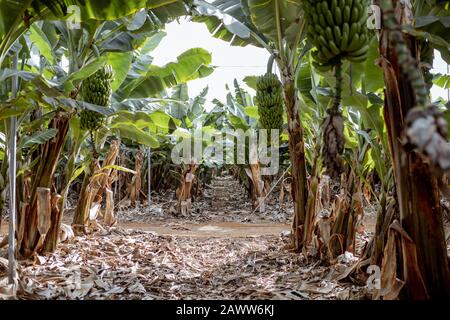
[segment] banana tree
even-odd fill
[[[151,37],[139,41],[139,48],[135,54],[130,53],[126,56],[113,56],[111,65],[120,77],[120,81],[113,82],[113,88],[116,92],[113,98],[113,103],[122,106],[146,105],[152,97],[160,96],[165,89],[189,80],[209,75],[213,70],[209,65],[211,61],[211,55],[203,49],[198,48],[190,49],[179,56],[177,60],[161,67],[151,65],[152,58],[148,55],[158,44],[164,34],[151,32]],[[150,147],[157,147],[157,142],[151,135],[157,133],[148,128],[150,133],[146,132],[141,126],[131,122],[116,121],[122,117],[116,117],[108,128],[114,131],[120,131],[121,136],[132,139],[138,143],[143,143]],[[83,193],[76,211],[73,224],[79,226],[82,230],[88,221],[88,214],[91,205],[85,201],[89,196]],[[89,172],[94,175],[95,160],[94,158]],[[85,175],[85,185],[90,179],[90,175]],[[98,51],[101,53],[104,46],[100,46]],[[105,51],[109,50],[111,43],[109,43]],[[95,146],[99,141],[91,141]],[[124,57],[127,64],[123,63]],[[90,42],[96,44],[95,40]],[[160,98],[159,102],[164,101]]]
[[[19,221],[19,225],[23,230],[20,240],[21,254],[26,258],[38,250],[53,251],[55,247],[60,223],[64,208],[64,200],[67,190],[63,194],[63,199],[56,193],[51,196],[51,189],[53,182],[54,176],[67,133],[69,132],[70,120],[74,115],[77,108],[81,105],[72,100],[64,100],[65,94],[54,87],[53,95],[49,96],[46,102],[55,110],[56,115],[49,123],[49,128],[56,130],[58,134],[43,148],[42,153],[36,155],[36,160],[43,160],[37,170],[39,174],[35,176],[30,194],[24,193],[19,197],[23,204],[23,209]],[[76,50],[71,50],[75,41],[73,36],[74,32],[61,23],[38,22],[48,33],[44,34],[36,25],[32,26],[30,32],[24,36],[30,49],[35,49],[42,57],[37,68],[41,74],[40,77],[46,77],[58,85],[60,89],[66,89],[67,95],[73,98],[77,95],[76,90],[67,90],[67,84],[71,85],[73,81],[81,80],[101,66],[101,61],[84,56]],[[67,46],[69,66],[67,71],[63,70],[62,59],[64,53],[59,49]],[[42,227],[35,224],[43,220],[41,213],[47,215],[47,227]],[[49,210],[43,210],[39,205],[45,202],[50,203]],[[93,107],[99,111],[107,112],[101,108]],[[30,72],[37,66],[30,65]],[[65,103],[68,109],[62,108]],[[83,35],[82,31],[76,35]],[[49,63],[50,67],[45,66]]]
[[[248,130],[255,131],[259,126],[258,120],[259,118],[257,107],[253,105],[253,98],[241,87],[236,79],[233,82],[234,87],[233,91],[226,85],[228,92],[224,103],[216,99],[213,101],[216,106],[225,113],[226,117],[223,122],[225,126],[225,131],[232,136],[233,142],[232,147],[236,138],[239,144],[238,130],[247,134]],[[239,180],[247,189],[251,198],[253,208],[259,207],[260,211],[264,211],[264,205],[263,200],[266,193],[265,187],[261,175],[260,165],[259,161],[251,161],[245,159],[239,159],[239,148],[242,146],[235,146],[233,150],[233,166],[236,170],[235,174]],[[245,154],[250,154],[251,147],[245,142]]]
[[[193,188],[196,187],[196,192],[200,192],[201,176],[205,172],[211,168],[223,165],[223,160],[220,156],[215,157],[211,155],[217,151],[216,147],[221,148],[218,141],[213,142],[213,140],[222,135],[221,129],[223,128],[224,116],[224,109],[218,106],[207,112],[205,106],[208,87],[205,87],[195,98],[190,98],[188,94],[188,88],[186,84],[182,84],[177,86],[172,90],[171,99],[178,102],[169,105],[167,112],[179,122],[178,128],[170,136],[172,140],[171,144],[167,146],[171,149],[171,157],[176,166],[176,170],[181,172],[179,175],[179,186],[176,192],[178,201],[177,206],[177,211],[183,215],[189,213],[191,209],[191,197],[194,197]],[[190,146],[193,140],[194,150]],[[179,156],[182,151],[182,157]]]
[[[211,4],[200,1],[194,2],[198,14],[211,30],[215,26],[217,32],[213,35],[236,44],[245,44],[255,43],[269,51],[274,58],[280,73],[284,91],[285,103],[288,120],[289,147],[292,166],[292,193],[294,204],[294,218],[292,226],[292,237],[294,248],[300,250],[305,243],[305,233],[304,226],[306,221],[310,220],[306,208],[308,193],[303,131],[302,123],[300,119],[300,103],[296,81],[303,50],[303,43],[306,34],[302,8],[300,2],[295,2],[284,0],[275,0],[271,1],[255,0],[242,1],[238,0],[219,0]]]
[[[91,46],[95,48],[95,53],[99,55],[104,51],[108,52],[133,50],[136,43],[142,37],[142,33],[153,31],[171,19],[186,13],[186,5],[181,1],[176,0],[154,1],[130,1],[125,4],[114,1],[107,4],[101,4],[95,1],[53,1],[22,1],[18,2],[0,1],[0,66],[2,66],[9,50],[20,36],[31,28],[31,38],[34,45],[38,47],[43,57],[48,59],[51,64],[54,60],[52,49],[59,45],[65,46],[72,55],[70,66],[70,73],[74,72],[84,64],[84,59],[88,59],[87,54],[92,54]],[[33,23],[40,20],[51,21],[73,18],[79,26],[73,26],[72,30],[62,30],[67,24],[55,22],[56,26],[46,22],[39,28]],[[79,54],[80,59],[73,59],[76,54],[76,43],[80,36],[86,38],[87,43]],[[120,59],[127,60],[128,56],[117,53],[110,53],[109,59],[118,63]],[[73,88],[71,80],[80,80],[80,75],[71,75],[72,79],[65,79],[66,89]],[[68,14],[67,10],[70,5],[75,5],[78,11],[76,16]],[[87,33],[83,31],[80,25],[86,21],[91,21],[90,26]],[[132,17],[124,21],[108,22],[112,20],[116,20],[125,16]],[[99,60],[91,66],[90,73],[99,65]],[[63,37],[60,38],[55,29],[59,29]],[[121,78],[117,75],[116,80],[120,85]],[[101,36],[97,32],[104,32]],[[137,35],[140,31],[141,35]]]
[[[433,44],[437,41],[448,37],[448,31],[441,22],[448,18],[448,5],[434,1],[414,1],[407,3],[400,1],[377,1],[383,11],[383,25],[379,37],[380,62],[383,71],[385,84],[384,117],[389,137],[389,144],[392,157],[397,196],[400,214],[400,222],[394,222],[390,225],[389,234],[383,257],[381,283],[384,287],[384,298],[394,298],[398,296],[399,286],[404,288],[402,295],[414,299],[441,298],[450,296],[450,274],[443,225],[439,186],[440,177],[436,175],[432,159],[425,156],[413,145],[407,148],[400,138],[408,130],[407,116],[411,116],[419,107],[428,112],[433,108],[428,108],[429,100],[425,84],[417,66],[422,57],[420,47],[421,35]],[[443,47],[435,47],[444,51],[443,58],[448,57],[449,49],[448,44]],[[400,28],[408,30],[409,34],[401,34]],[[430,31],[438,32],[439,39]],[[419,15],[413,20],[414,14]],[[419,16],[425,12],[426,16]]]
[[[36,21],[44,18],[44,12],[49,14],[45,17],[55,19],[66,11],[58,12],[53,6],[50,11],[46,6],[40,6],[38,2],[29,7],[32,2],[25,2],[20,8],[19,15],[13,20],[4,19],[7,23],[2,25],[1,33],[2,63],[8,50],[19,36],[32,26],[32,33],[31,42],[36,45],[44,57],[52,62],[52,56],[48,51],[53,47],[48,44],[54,41],[59,42],[60,39],[66,40],[65,44],[69,51],[69,77],[62,75],[65,93],[69,93],[71,97],[75,97],[77,92],[75,83],[80,81],[86,76],[92,73],[102,65],[102,58],[96,44],[86,47],[94,51],[95,58],[88,50],[77,52],[73,49],[74,39],[84,33],[69,30],[66,37],[46,39],[46,35],[41,32],[30,23],[31,19],[25,19],[29,13],[33,13]],[[37,194],[34,190],[50,189],[52,180],[62,147],[69,128],[69,121],[75,107],[82,109],[85,104],[56,97],[65,95],[60,92],[53,90],[51,85],[44,88],[53,100],[53,104],[57,110],[55,117],[49,124],[50,128],[59,130],[54,139],[43,147],[44,154],[39,156],[41,160],[36,179],[33,184],[33,189],[29,197],[29,205],[23,207],[23,212],[30,212],[30,214],[24,214],[23,225],[25,225],[24,234],[22,241],[21,252],[23,256],[27,257],[40,248],[45,247],[41,243],[43,228],[39,234],[36,227],[37,215]],[[105,19],[116,19],[134,12],[146,7],[146,3],[135,2],[125,6],[106,6],[95,13],[89,10],[98,5],[90,2],[81,5],[81,22],[90,18],[92,25],[106,26]],[[148,21],[153,30],[158,16],[161,16],[162,20],[167,19],[171,16],[171,10],[165,10],[161,7],[165,4],[174,5],[181,2],[173,1],[155,3],[149,6],[153,11],[146,12],[137,29],[142,28],[149,30],[146,24]],[[62,69],[59,61],[59,65],[50,77],[60,78],[58,74]],[[51,217],[51,228],[55,229],[60,219]],[[116,39],[101,43],[109,50]],[[55,198],[55,209],[60,211],[60,200]],[[124,30],[119,25],[119,30],[110,28],[111,33]],[[62,103],[68,105],[69,109],[60,108]],[[127,34],[129,30],[119,33],[119,37]],[[0,4],[4,7],[10,5],[3,2]],[[61,29],[56,22],[55,27]],[[56,34],[49,31],[50,36]],[[178,7],[176,14],[181,12]],[[61,217],[60,212],[56,216]],[[117,10],[113,7],[121,9]]]

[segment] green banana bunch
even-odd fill
[[[259,120],[262,128],[267,129],[270,136],[271,129],[276,129],[281,130],[283,125],[283,111],[284,101],[282,88],[282,84],[276,75],[271,73],[267,73],[257,79],[257,91],[255,99],[256,105],[258,106]]]
[[[81,87],[81,92],[83,100],[86,102],[100,106],[109,107],[112,92],[111,85],[114,75],[111,65],[105,65],[105,66],[96,71],[95,73],[83,81]],[[103,115],[97,112],[89,110],[82,110],[80,114],[81,129],[88,130],[92,132],[98,130],[103,125],[104,117]]]
[[[307,27],[307,37],[315,48],[311,53],[314,60],[313,65],[320,71],[328,71],[334,67],[336,82],[334,98],[331,107],[327,110],[328,114],[322,125],[323,140],[324,144],[322,154],[328,175],[337,176],[343,171],[342,155],[344,148],[343,119],[340,108],[342,89],[342,61],[345,59],[355,63],[366,61],[369,45],[369,35],[367,25],[367,8],[369,4],[369,0],[304,0],[303,5]]]
[[[365,61],[369,47],[369,36],[366,24],[368,18],[367,14],[368,0],[325,0],[321,1],[313,0],[304,0],[303,6],[308,27],[307,32],[307,36],[316,49],[312,53],[315,67],[323,71],[329,70],[343,59],[347,59],[351,62],[360,62]]]

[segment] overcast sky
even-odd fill
[[[187,50],[193,47],[200,47],[205,49],[212,53],[212,64],[218,68],[207,78],[195,80],[188,83],[190,97],[193,97],[201,91],[205,86],[209,86],[208,101],[217,98],[224,101],[227,92],[224,85],[228,84],[232,87],[233,79],[235,78],[242,83],[242,79],[249,75],[260,75],[265,73],[267,61],[269,56],[266,50],[254,47],[255,46],[237,47],[230,46],[227,42],[212,37],[204,24],[191,22],[184,20],[179,23],[175,22],[166,25],[167,36],[162,41],[155,51],[151,52],[155,59],[153,64],[162,65],[175,60],[178,55]],[[434,73],[447,74],[447,66],[436,51],[437,56],[434,62]],[[440,96],[447,99],[447,90],[434,86],[432,89],[432,95],[434,100]],[[252,90],[246,87],[250,92]]]

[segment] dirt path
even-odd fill
[[[119,227],[126,229],[138,230],[154,232],[155,234],[164,236],[165,235],[191,237],[212,237],[227,238],[231,237],[235,238],[242,237],[253,237],[269,235],[273,235],[277,236],[284,232],[288,232],[290,227],[288,224],[274,223],[261,223],[257,224],[232,222],[221,222],[196,224],[185,222],[175,221],[177,222],[134,223],[119,223]]]
[[[195,203],[201,206],[205,215],[211,216],[210,220],[199,221],[189,216],[183,217],[177,217],[166,216],[162,219],[155,219],[155,214],[151,211],[146,212],[146,207],[131,210],[137,213],[123,219],[121,210],[117,210],[119,215],[119,222],[117,226],[121,228],[143,231],[153,232],[157,235],[164,236],[166,235],[201,238],[212,237],[226,238],[253,237],[269,235],[279,236],[283,232],[291,230],[289,224],[284,221],[280,222],[270,221],[244,222],[246,217],[250,215],[252,211],[250,200],[246,198],[245,190],[238,181],[229,176],[219,177],[215,178],[212,182],[211,187],[202,199]],[[8,231],[8,221],[3,221],[0,230],[0,235],[6,235]],[[70,225],[72,221],[72,217],[70,213],[63,218],[63,223]],[[235,221],[221,221],[220,218],[230,218]],[[272,211],[268,210],[267,214],[270,215]]]
[[[174,221],[164,221],[149,223],[139,223],[127,222],[119,223],[117,227],[125,229],[151,232],[161,236],[175,236],[201,238],[225,238],[254,237],[270,235],[276,236],[290,231],[290,225],[279,223],[256,223],[222,222],[200,223],[195,224],[188,221],[172,220]],[[8,233],[8,221],[4,221],[0,230],[0,238]],[[65,221],[65,223],[70,225],[70,221]]]

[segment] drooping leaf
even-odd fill
[[[382,70],[376,63],[376,62],[379,57],[378,41],[377,37],[373,37],[370,45],[368,53],[364,71],[365,83],[366,91],[371,92],[375,92],[379,90],[384,87],[384,79],[383,75]]]
[[[141,129],[136,126],[129,123],[126,124],[122,123],[118,123],[110,127],[117,131],[120,137],[129,139],[137,143],[142,144],[148,146],[152,148],[158,148],[159,144],[158,140],[151,134]]]
[[[127,75],[129,68],[130,68],[133,56],[132,52],[112,52],[108,54],[107,63],[111,65],[114,72],[114,79],[111,85],[111,89],[114,91],[118,89],[125,79]]]
[[[19,148],[27,148],[32,147],[32,146],[46,143],[49,140],[55,137],[58,131],[58,130],[54,128],[50,128],[50,129],[43,130],[38,132],[36,132],[30,136],[24,136],[21,140],[19,144]]]
[[[245,114],[252,118],[256,119],[258,120],[260,116],[259,117],[258,107],[256,106],[248,106],[244,108],[245,112]]]
[[[148,72],[143,76],[129,82],[119,90],[118,95],[123,99],[124,97],[133,98],[142,98],[153,97],[157,95],[165,89],[172,87],[184,82],[209,75],[213,69],[209,66],[211,62],[211,54],[205,50],[200,48],[192,48],[178,56],[177,61],[169,63],[162,67],[151,66]]]
[[[246,85],[254,90],[258,89],[257,88],[256,85],[258,78],[258,76],[246,76],[243,80],[246,84]]]
[[[67,77],[64,84],[66,92],[68,92],[74,89],[75,88],[73,82],[75,81],[79,81],[83,80],[87,78],[93,74],[103,66],[104,66],[108,59],[108,57],[106,56],[99,56],[87,64],[83,66],[79,71],[74,72]]]
[[[136,171],[133,170],[122,166],[116,165],[108,165],[106,166],[101,168],[102,171],[112,169],[119,171],[122,171],[127,173],[136,174]]]
[[[163,31],[159,31],[147,38],[140,51],[140,55],[145,55],[155,50],[162,40],[166,35],[167,34]]]
[[[44,97],[43,100],[55,108],[61,107],[65,107],[69,109],[81,109],[79,110],[85,109],[97,112],[105,116],[109,116],[114,113],[114,109],[81,101],[68,98],[58,98]]]
[[[434,78],[433,83],[436,85],[440,87],[445,89],[449,89],[450,87],[450,75],[438,75]]]
[[[249,44],[260,46],[260,45],[252,36],[251,38],[252,28],[251,23],[244,11],[245,0],[241,2],[241,0],[217,0],[211,3],[201,0],[194,0],[195,13],[192,21],[205,23],[205,24],[212,35],[217,38],[229,42],[234,46],[245,46]]]
[[[271,40],[278,44],[281,39],[285,39],[290,46],[294,45],[295,41],[303,23],[303,14],[300,1],[280,0],[248,0],[249,10],[251,15],[251,19],[256,28]]]
[[[33,24],[30,29],[30,38],[34,46],[35,45],[39,50],[40,54],[46,58],[51,64],[54,64],[54,59],[53,57],[51,45],[46,35],[37,25],[38,24]]]

